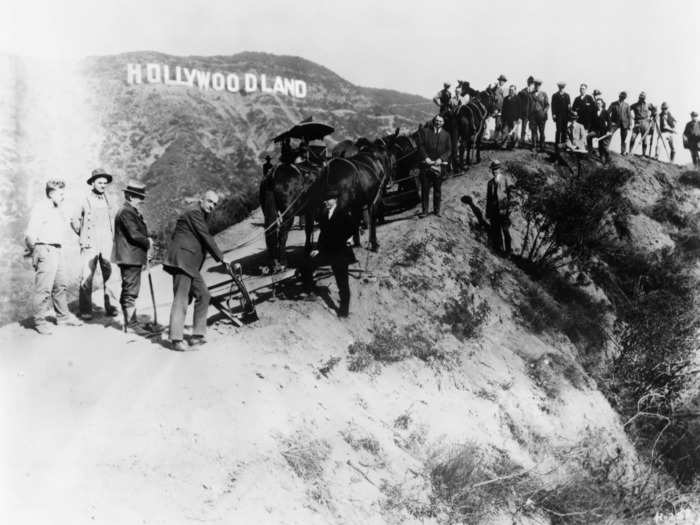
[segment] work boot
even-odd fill
[[[109,296],[105,295],[104,300],[105,316],[114,317],[118,316],[118,312],[117,308],[112,305],[110,301]]]
[[[35,325],[35,329],[39,334],[44,335],[52,335],[53,333],[53,327],[49,323],[45,321],[40,321],[42,322],[36,322]]]
[[[185,344],[182,340],[174,340],[172,341],[171,342],[171,350],[180,352],[184,352],[187,351],[187,347]]]
[[[206,339],[201,335],[193,335],[189,341],[189,346],[191,347],[195,347],[203,345],[207,343]]]

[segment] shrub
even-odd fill
[[[463,288],[461,289],[458,299],[450,298],[445,305],[445,311],[440,320],[450,326],[452,334],[458,339],[462,341],[478,337],[481,333],[484,323],[490,314],[491,308],[485,300],[478,301],[474,294]]]

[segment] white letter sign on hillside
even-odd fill
[[[202,91],[211,90],[238,93],[243,89],[247,94],[257,91],[268,94],[289,96],[297,98],[305,98],[307,94],[307,85],[305,81],[273,75],[250,73],[243,73],[243,83],[238,73],[229,73],[218,71],[208,71],[180,66],[171,66],[164,64],[149,63],[144,65],[129,62],[126,66],[126,81],[128,85],[135,85],[144,83],[197,88]]]

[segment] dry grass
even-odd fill
[[[279,438],[280,446],[280,452],[288,464],[299,478],[307,481],[320,479],[323,475],[324,465],[330,454],[331,449],[330,445],[326,440],[318,439],[313,439],[305,433],[298,432],[292,436]]]

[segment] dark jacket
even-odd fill
[[[177,221],[171,239],[163,266],[166,271],[173,273],[179,270],[193,277],[198,274],[202,266],[207,252],[209,252],[217,262],[223,261],[223,255],[209,231],[209,227],[207,223],[207,217],[199,204],[181,214]]]
[[[659,128],[661,132],[671,132],[675,130],[676,120],[669,111],[661,111],[659,115]]]
[[[698,145],[700,145],[700,121],[694,121],[690,120],[686,125],[684,129],[683,136],[684,147],[691,149],[697,149]]]
[[[597,109],[593,116],[591,124],[591,130],[595,132],[599,137],[605,135],[610,129],[611,120],[607,111],[608,110],[602,109],[598,115]]]
[[[335,259],[339,258],[345,262],[349,263],[355,261],[354,253],[351,247],[347,246],[347,240],[352,236],[356,229],[356,225],[349,211],[342,211],[337,207],[332,215],[329,219],[327,212],[322,212],[319,219],[320,231],[317,246],[320,253],[331,262]]]
[[[525,118],[525,119],[529,118],[531,105],[530,94],[528,88],[524,88],[518,93],[518,97],[520,101],[520,118]]]
[[[622,129],[628,129],[631,127],[632,119],[631,109],[629,104],[623,101],[621,102],[618,100],[610,104],[608,111],[611,122]]]
[[[570,97],[568,93],[563,93],[557,92],[552,95],[551,104],[551,110],[554,121],[560,120],[567,121],[571,105]]]
[[[147,228],[142,216],[138,210],[128,202],[125,202],[115,216],[113,245],[111,259],[115,263],[119,265],[145,265],[147,261],[147,253],[150,246]]]
[[[591,125],[594,113],[596,112],[596,104],[594,98],[590,95],[587,94],[582,97],[580,95],[575,98],[572,106],[572,110],[578,113],[578,120],[587,130],[591,129]]]
[[[505,97],[503,101],[502,114],[502,119],[504,123],[512,124],[516,121],[521,118],[521,99],[517,94],[512,96],[509,95]]]
[[[487,184],[486,207],[486,217],[493,220],[498,217],[504,217],[509,215],[510,199],[510,189],[507,176],[501,172],[497,177],[492,177]]]
[[[446,162],[449,158],[451,153],[451,139],[449,134],[442,127],[437,135],[431,125],[423,128],[419,136],[419,149],[421,157],[424,159],[428,157],[433,160],[441,159]]]

